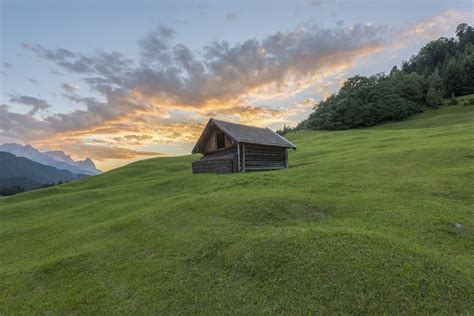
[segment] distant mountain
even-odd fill
[[[72,159],[70,155],[68,155],[62,151],[48,151],[43,153],[50,157],[59,162],[65,163],[73,167],[75,167],[83,171],[82,173],[93,175],[102,173],[102,171],[96,168],[95,164],[89,157],[84,160],[78,160],[76,161]]]
[[[95,171],[95,174],[100,173],[102,173],[102,171],[96,168],[95,164],[94,163],[90,158],[86,158],[85,160],[80,161],[76,161],[76,165],[82,169],[84,170],[88,170]]]
[[[56,160],[56,161],[63,162],[68,164],[73,165],[76,163],[71,157],[63,152],[64,151],[51,151],[43,152],[43,154],[47,155],[52,158]]]
[[[56,169],[56,168],[38,163],[23,157],[19,157],[7,152],[0,152],[0,186],[9,186],[18,185],[23,187],[27,190],[38,188],[45,184],[56,183],[60,181],[64,182],[68,182],[80,179],[88,176],[83,174],[79,175],[74,174],[69,171]]]
[[[97,169],[92,160],[88,158],[82,161],[76,161],[62,151],[54,151],[42,152],[35,148],[29,145],[23,146],[19,144],[12,143],[0,145],[0,151],[8,152],[18,157],[23,157],[35,162],[62,170],[67,170],[74,174],[80,174],[95,175],[101,173],[101,170]]]

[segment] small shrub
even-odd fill
[[[440,107],[443,103],[442,94],[440,90],[436,90],[435,88],[431,87],[430,87],[427,94],[426,99],[426,103],[427,103],[429,107],[436,108]]]
[[[449,104],[450,105],[458,105],[459,103],[457,99],[454,95],[454,93],[453,93],[450,99]]]
[[[472,97],[468,99],[467,100],[467,104],[472,105],[474,105],[474,98]]]

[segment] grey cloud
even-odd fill
[[[141,55],[144,62],[152,62],[156,61],[160,63],[164,63],[166,64],[171,62],[171,55],[167,51],[169,47],[168,45],[170,40],[174,37],[175,32],[172,28],[163,25],[159,25],[156,30],[147,34],[146,37],[138,41],[138,45],[140,46],[141,50]]]
[[[13,65],[9,63],[5,62],[3,64],[4,68],[12,70],[13,69],[14,69]]]
[[[108,102],[101,102],[94,98],[85,98],[72,94],[67,96],[73,101],[86,106],[86,110],[76,110],[70,113],[66,114],[61,113],[49,115],[41,120],[35,118],[31,112],[27,114],[21,114],[9,111],[8,105],[4,105],[0,106],[0,142],[16,140],[29,141],[49,138],[58,133],[74,131],[86,131],[92,128],[96,128],[107,122],[116,121],[109,127],[105,127],[101,128],[101,132],[105,132],[110,129],[109,133],[115,133],[119,130],[140,131],[132,122],[131,125],[119,123],[121,117],[125,117],[136,111],[147,112],[147,106],[142,104],[137,104],[127,101],[125,96],[119,91],[112,91],[109,96]],[[26,103],[33,103],[34,101],[24,98],[16,97]],[[134,141],[129,137],[127,141],[137,143],[145,140],[143,139]]]
[[[171,24],[180,25],[185,25],[189,24],[190,21],[186,19],[176,18],[171,18],[170,20]]]
[[[107,121],[116,120],[137,111],[145,111],[148,107],[143,104],[139,104],[128,101],[128,96],[123,91],[111,89],[107,96],[107,101],[103,102],[91,97],[80,97],[74,94],[70,94],[66,95],[70,100],[79,104],[85,105],[86,109],[76,110],[66,114],[60,113],[49,116],[43,119],[54,133],[88,129],[99,126]]]
[[[30,96],[14,96],[10,98],[10,102],[31,106],[33,108],[29,111],[29,115],[33,115],[37,113],[40,110],[45,110],[52,106],[47,102],[47,101]]]
[[[9,112],[9,107],[4,103],[0,108],[0,144],[12,140],[18,140],[29,141],[46,137],[51,136],[51,130],[47,123],[38,120],[31,115]]]
[[[204,47],[201,53],[196,54],[183,44],[171,44],[175,31],[167,26],[159,25],[157,29],[138,42],[144,63],[136,67],[133,60],[127,59],[118,52],[83,55],[63,49],[52,51],[37,45],[31,46],[39,55],[47,59],[55,58],[58,65],[72,72],[89,75],[83,80],[94,90],[107,97],[113,91],[130,91],[136,89],[147,97],[163,98],[184,106],[199,106],[210,100],[226,101],[240,97],[253,89],[270,84],[279,84],[289,75],[304,77],[318,72],[323,66],[336,65],[352,61],[357,55],[357,50],[369,49],[382,44],[387,33],[387,28],[370,25],[354,25],[351,29],[338,26],[331,28],[322,28],[312,25],[287,33],[278,32],[261,40],[252,39],[232,45],[227,42],[214,42]]]
[[[84,56],[80,56],[66,49],[61,48],[54,50],[49,49],[45,48],[42,45],[36,44],[21,43],[24,49],[32,51],[40,57],[57,63],[61,67],[69,71],[79,73],[85,73],[93,71],[90,67],[93,61],[89,58]]]
[[[31,51],[41,58],[54,62],[59,66],[71,73],[84,74],[92,74],[97,73],[114,80],[113,75],[121,71],[134,61],[131,60],[124,57],[121,53],[113,51],[109,53],[105,52],[98,52],[91,55],[87,55],[78,53],[74,53],[64,48],[60,48],[55,50],[47,49],[40,45],[36,44],[29,44],[23,43],[24,48]],[[169,36],[171,30],[165,27],[159,27],[157,33],[163,36]],[[61,74],[61,73],[53,69],[50,71],[55,74]]]
[[[62,73],[54,69],[50,69],[50,73],[56,75],[64,75]]]
[[[81,97],[75,93],[71,92],[67,92],[65,93],[61,93],[61,97],[62,96],[70,101],[77,103],[79,103],[79,99],[81,99]]]
[[[33,51],[41,57],[52,61],[64,61],[69,58],[73,58],[77,56],[72,52],[66,49],[62,48],[54,50],[44,48],[42,45],[36,44],[22,43],[22,47],[27,50]]]
[[[82,74],[87,73],[92,73],[93,71],[92,64],[93,66],[93,61],[89,58],[84,56],[80,56],[79,58],[73,61],[62,61],[58,62],[58,65],[67,70],[71,72]]]
[[[174,29],[168,26],[164,25],[160,25],[157,27],[157,31],[159,35],[163,38],[172,38],[175,34],[175,33]]]
[[[319,6],[323,3],[322,2],[321,0],[311,0],[310,3],[310,5],[315,6]]]
[[[204,74],[205,70],[204,66],[201,62],[196,60],[193,53],[183,44],[179,44],[173,47],[173,53],[174,59],[178,66],[182,68],[186,71],[189,76],[193,78],[200,77]]]
[[[300,76],[305,76],[316,72],[322,67],[331,63],[335,64],[352,61],[357,55],[355,52],[360,49],[381,45],[388,29],[356,24],[352,29],[339,27],[331,29],[323,29],[310,25],[304,30],[286,33],[276,33],[262,40],[249,40],[231,46],[228,42],[214,42],[204,48],[203,57],[198,59],[181,43],[172,48],[162,47],[156,52],[158,56],[165,54],[174,58],[156,66],[146,65],[129,71],[123,81],[123,87],[129,89],[136,87],[150,96],[165,96],[181,104],[196,106],[211,99],[224,100],[239,96],[254,88],[268,84],[280,82],[291,73]]]
[[[61,86],[62,89],[68,93],[73,93],[75,92],[80,88],[77,86],[66,83],[62,83]]]
[[[37,85],[39,85],[39,82],[37,80],[30,78],[26,79],[31,83]]]
[[[226,20],[229,22],[234,22],[238,20],[238,17],[237,13],[233,12],[230,12],[226,14]]]
[[[99,74],[109,82],[118,85],[122,85],[122,77],[124,72],[128,71],[133,64],[133,60],[126,58],[119,52],[114,51],[110,53],[102,52],[98,53],[92,57],[95,73]]]

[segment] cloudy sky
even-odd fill
[[[389,70],[418,51],[427,41],[443,36],[453,36],[455,27],[461,22],[474,23],[474,1],[399,0],[395,1],[327,1],[323,0],[287,1],[90,1],[52,1],[0,0],[1,7],[0,104],[0,143],[13,142],[32,145],[43,150],[62,149],[77,158],[92,157],[99,167],[107,170],[135,160],[161,155],[175,155],[188,154],[208,118],[212,117],[277,129],[284,124],[293,125],[307,116],[316,102],[336,91],[346,77],[356,74],[368,75]]]

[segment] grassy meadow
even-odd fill
[[[473,314],[474,307],[474,106],[461,104],[428,111],[406,121],[381,125],[374,128],[332,132],[306,131],[286,135],[299,148],[289,154],[290,169],[278,171],[220,175],[212,174],[192,175],[190,162],[198,156],[158,158],[142,161],[81,181],[0,199],[0,314],[42,313],[67,314],[151,313],[156,314],[251,314],[420,313]]]

